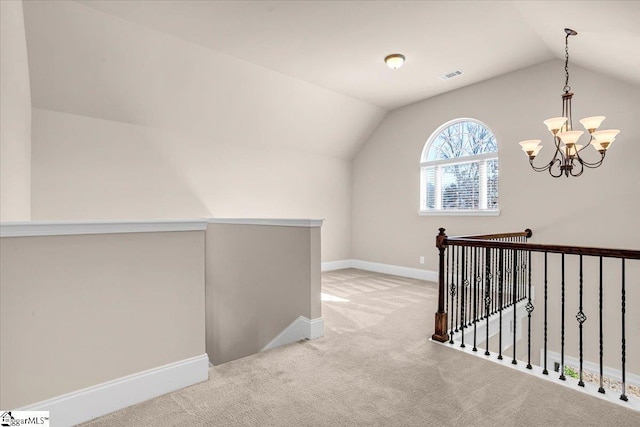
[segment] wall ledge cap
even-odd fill
[[[104,221],[41,221],[7,222],[0,222],[0,237],[24,237],[70,235],[104,234],[159,232],[200,231],[206,230],[206,221],[202,219],[177,219],[175,220],[126,220]]]
[[[246,225],[277,226],[300,227],[305,227],[318,228],[323,225],[324,219],[296,219],[274,218],[209,218],[205,220],[211,224],[223,224]]]

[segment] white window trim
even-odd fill
[[[420,216],[500,216],[500,209],[486,209],[487,203],[487,161],[495,159],[499,161],[499,156],[498,151],[470,156],[466,156],[450,159],[444,159],[429,161],[424,160],[430,149],[435,137],[448,127],[460,122],[474,122],[488,129],[493,135],[493,131],[485,124],[478,120],[470,118],[458,118],[450,121],[442,125],[432,133],[424,147],[421,155],[420,170],[421,183],[420,184],[420,209],[417,214]],[[442,195],[440,191],[435,193],[435,208],[431,209],[422,209],[426,202],[423,185],[426,184],[423,175],[425,167],[435,167],[435,173],[436,185],[442,178],[442,165],[448,165],[468,163],[479,163],[480,177],[480,188],[485,190],[479,192],[479,205],[481,209],[458,210],[450,209],[442,209]]]
[[[419,216],[500,216],[500,209],[494,210],[440,210],[432,209],[430,210],[420,210],[418,213]]]

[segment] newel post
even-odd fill
[[[435,315],[435,331],[432,337],[433,340],[441,342],[445,342],[449,340],[449,336],[447,332],[447,314],[444,309],[445,301],[445,262],[446,236],[444,228],[439,228],[439,233],[436,237],[436,246],[439,251],[439,268],[438,305],[438,309]]]

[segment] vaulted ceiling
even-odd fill
[[[640,1],[317,1],[108,1],[84,0],[83,4],[212,49],[387,109],[397,107],[554,58],[564,58],[564,27],[577,30],[579,35],[570,41],[571,60],[581,65],[640,85]],[[393,73],[383,65],[383,59],[388,53],[404,53],[407,58],[405,66]],[[441,81],[439,76],[461,69],[464,74],[453,81]]]
[[[640,85],[640,1],[162,1],[70,1],[24,0],[24,8],[33,106],[140,125],[213,136],[219,141],[270,146],[286,146],[351,159],[389,110],[545,61],[564,58],[564,27],[571,27],[580,33],[570,40],[571,62]],[[402,68],[390,71],[382,61],[386,54],[402,53],[408,59]],[[463,75],[444,82],[439,76],[461,69]],[[563,71],[559,69],[558,92],[561,88]]]

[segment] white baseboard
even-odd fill
[[[310,319],[309,332],[309,338],[307,339],[313,340],[324,336],[324,322],[323,318]]]
[[[604,394],[597,392],[598,386],[586,381],[584,387],[578,386],[578,380],[567,376],[565,381],[560,380],[558,375],[546,375],[542,373],[543,371],[542,367],[536,365],[532,365],[532,369],[526,369],[526,362],[521,361],[514,365],[511,357],[505,357],[501,360],[497,358],[498,354],[492,351],[489,355],[485,355],[484,351],[473,351],[471,345],[466,345],[463,349],[460,345],[460,341],[454,338],[454,344],[436,342],[430,339],[434,344],[448,347],[453,350],[458,351],[495,363],[499,364],[509,369],[513,369],[526,374],[531,375],[546,381],[581,392],[594,397],[640,412],[640,399],[632,395],[628,395],[628,401],[623,401],[619,399],[619,392],[608,392]]]
[[[352,261],[354,260],[347,259],[349,260],[344,260],[324,262],[321,263],[321,270],[322,272],[338,270],[352,268]]]
[[[319,338],[324,335],[324,322],[322,318],[311,319],[311,320],[303,316],[300,316],[282,331],[260,351],[264,351],[295,342],[303,339],[307,339],[311,340]]]
[[[343,269],[352,268],[375,272],[416,279],[434,282],[438,282],[438,271],[433,271],[399,266],[360,260],[351,259],[349,260],[334,261],[322,263],[322,267],[321,269],[323,272]]]
[[[603,366],[603,376],[613,379],[617,381],[622,381],[622,374],[621,370],[605,366]],[[561,363],[561,354],[556,352],[548,351],[547,354],[547,363],[549,372],[554,370],[554,362]],[[640,387],[640,376],[627,371],[625,374],[625,381],[627,386],[632,385]],[[595,374],[599,374],[600,369],[599,364],[591,361],[583,360],[583,370]],[[579,359],[571,356],[565,355],[565,365],[570,365],[575,367],[579,367]],[[540,364],[543,365],[544,355],[544,348],[540,348]]]
[[[208,374],[209,360],[207,354],[198,356],[133,374],[87,388],[66,394],[17,409],[27,411],[49,411],[51,424],[55,426],[72,426],[182,388],[207,380]]]

